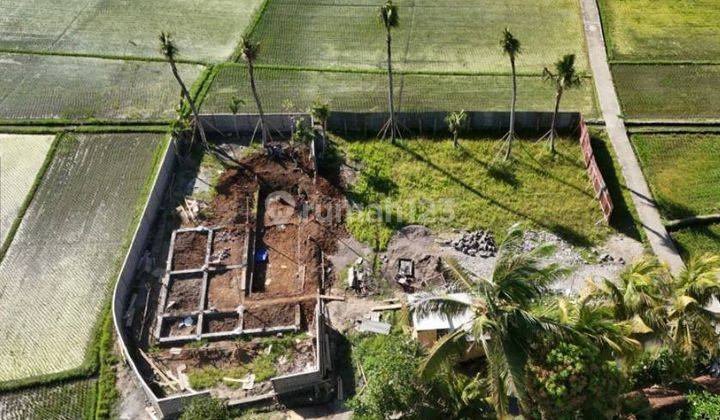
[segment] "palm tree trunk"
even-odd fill
[[[390,117],[389,124],[391,139],[391,143],[395,144],[396,125],[395,124],[394,98],[393,87],[392,60],[391,45],[392,41],[391,36],[391,32],[390,28],[387,28],[387,59],[388,81],[389,86],[388,89],[388,97],[390,112]]]
[[[560,102],[563,94],[563,90],[562,87],[558,87],[556,94],[556,99],[554,111],[551,124],[550,135],[550,144],[551,152],[553,155],[556,153],[555,144],[555,139],[557,119],[559,111]]]
[[[511,154],[512,144],[514,139],[515,131],[515,120],[516,98],[517,87],[516,74],[516,68],[514,56],[510,58],[511,63],[512,83],[512,97],[511,101],[510,124],[508,136],[508,143],[506,152],[505,156],[505,160],[509,159]]]
[[[458,140],[458,134],[457,130],[454,130],[453,133],[453,144],[454,148],[458,148],[459,147]]]
[[[252,91],[259,115],[260,119],[260,124],[262,144],[265,147],[267,143],[267,128],[265,122],[264,114],[261,102],[259,96],[257,92],[255,80],[254,75],[254,67],[252,62],[248,61],[248,69]]]
[[[208,143],[205,131],[201,121],[199,115],[197,108],[194,101],[191,96],[177,69],[175,61],[171,59],[168,59],[173,74],[181,88],[181,92],[183,96],[188,103],[190,107],[200,134],[202,143],[204,147],[208,147]]]

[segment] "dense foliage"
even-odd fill
[[[659,351],[653,352],[646,352],[631,366],[630,373],[630,380],[633,386],[638,388],[656,385],[670,385],[687,381],[693,372],[693,361],[681,353],[673,351],[667,347],[663,347]]]
[[[221,401],[217,399],[206,397],[202,397],[198,398],[195,398],[186,406],[185,410],[179,420],[225,420],[230,418],[230,415],[226,405]]]
[[[528,369],[528,399],[532,402],[532,406],[542,418],[555,419],[596,418],[609,418],[617,411],[619,394],[621,390],[621,376],[615,362],[604,360],[596,349],[565,343],[561,343],[541,357],[532,359]]]
[[[687,396],[690,404],[689,417],[694,420],[711,420],[720,418],[720,395],[716,395],[706,392],[692,393]]]

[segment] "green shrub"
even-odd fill
[[[619,406],[618,401],[622,380],[614,361],[604,361],[596,349],[563,342],[536,360],[532,360],[528,369],[528,394],[531,405],[542,418],[563,419],[588,418],[611,418],[617,411]]]
[[[230,418],[230,416],[226,405],[222,401],[208,397],[202,397],[198,398],[194,398],[185,408],[180,420],[225,420]]]
[[[656,352],[646,352],[631,366],[630,373],[630,380],[632,385],[637,388],[655,385],[669,385],[686,382],[690,377],[693,371],[693,361],[681,354],[674,352],[668,348],[664,347]]]
[[[715,395],[704,391],[700,393],[691,393],[687,396],[690,404],[689,415],[690,419],[705,420],[712,420],[720,418],[720,395]]]

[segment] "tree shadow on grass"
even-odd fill
[[[540,227],[555,233],[574,245],[581,246],[588,246],[593,244],[585,235],[569,227],[554,223],[549,223],[534,217],[529,214],[513,208],[482,192],[468,184],[446,169],[436,164],[427,158],[414,151],[402,144],[395,145],[418,161],[424,163],[433,170],[439,172],[455,183],[477,196],[489,202],[491,205],[496,206],[520,219],[528,220]]]
[[[642,241],[643,239],[639,222],[631,209],[631,204],[627,202],[622,192],[628,188],[620,181],[614,160],[606,142],[594,135],[591,135],[591,142],[596,161],[605,181],[613,203],[614,209],[609,222],[611,227],[629,237],[638,241]]]

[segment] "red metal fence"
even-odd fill
[[[589,132],[583,117],[580,118],[580,144],[589,177],[595,192],[595,196],[599,201],[605,222],[608,222],[614,208],[608,189],[601,172],[597,164],[592,147]]]

